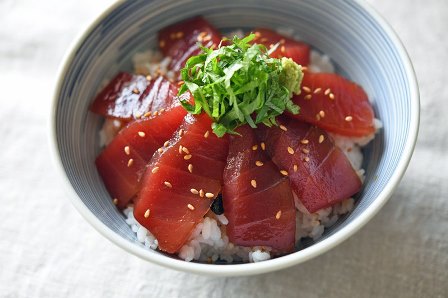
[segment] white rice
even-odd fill
[[[120,120],[114,119],[106,119],[99,133],[99,137],[100,147],[104,147],[110,143],[122,127],[122,123]]]
[[[178,257],[186,261],[196,261],[213,263],[218,261],[227,263],[238,262],[257,262],[271,259],[271,247],[241,247],[230,242],[226,232],[227,219],[225,215],[215,215],[210,211],[205,217],[203,221],[196,226],[188,241],[179,251]],[[349,198],[335,205],[310,214],[294,194],[296,210],[296,248],[301,239],[306,238],[319,239],[327,228],[333,225],[341,216],[354,209],[354,200]],[[139,74],[155,76],[160,73],[165,75],[170,79],[174,79],[174,74],[168,68],[170,62],[169,58],[164,58],[159,51],[149,50],[138,54],[133,57],[134,71]],[[336,144],[346,155],[362,180],[364,180],[364,171],[361,167],[363,160],[362,148],[373,139],[374,135],[361,138],[353,138],[331,134]],[[123,212],[126,218],[126,222],[136,235],[137,241],[143,244],[146,248],[154,250],[158,248],[158,241],[150,232],[136,221],[133,215],[133,207],[128,207]],[[334,67],[329,57],[312,50],[310,69],[315,72],[334,72]],[[116,120],[106,120],[100,133],[100,144],[107,145],[113,138],[121,127],[121,123]],[[278,30],[281,34],[299,39],[292,30],[283,28]],[[227,35],[231,37],[234,35],[243,36],[241,29]],[[381,120],[375,119],[375,127],[379,130],[382,126]]]

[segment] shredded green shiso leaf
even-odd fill
[[[202,47],[202,53],[187,60],[186,65],[181,71],[181,77],[184,82],[179,91],[180,95],[189,90],[194,98],[194,105],[186,101],[181,101],[184,108],[189,112],[193,114],[207,113],[213,120],[212,128],[214,133],[221,138],[225,133],[235,134],[235,128],[247,123],[254,129],[260,122],[270,127],[277,124],[275,118],[286,110],[294,114],[299,113],[299,107],[291,101],[292,93],[299,94],[301,81],[303,76],[302,67],[289,58],[276,59],[268,56],[276,47],[268,51],[264,45],[249,43],[255,38],[254,33],[242,38],[234,37],[230,45],[219,47],[215,50],[208,48]]]

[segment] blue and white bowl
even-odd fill
[[[383,19],[371,7],[359,0],[316,1],[312,0],[261,0],[196,0],[163,0],[157,1],[124,1],[114,4],[95,21],[77,40],[64,59],[55,91],[51,122],[52,146],[57,165],[70,193],[72,202],[83,216],[100,232],[110,240],[126,250],[146,260],[179,270],[214,275],[245,275],[262,273],[281,269],[306,261],[331,249],[352,235],[371,219],[387,201],[403,175],[411,157],[417,136],[419,120],[419,100],[418,87],[411,63],[400,41]],[[373,101],[376,116],[382,120],[384,126],[380,133],[365,151],[366,178],[364,187],[357,200],[353,212],[342,218],[317,241],[299,251],[285,256],[259,263],[224,265],[215,265],[186,262],[156,251],[147,250],[139,243],[122,215],[113,204],[95,168],[94,160],[99,151],[98,133],[102,120],[88,112],[89,105],[103,80],[112,76],[119,70],[131,69],[131,57],[135,53],[156,44],[157,32],[168,25],[196,15],[203,15],[222,31],[237,28],[268,27],[273,28],[285,27],[294,29],[304,41],[331,57],[337,66],[337,71],[362,85]]]

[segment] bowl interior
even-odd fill
[[[53,124],[57,152],[68,179],[80,200],[78,205],[87,217],[99,219],[99,229],[116,240],[120,238],[127,240],[126,246],[133,246],[132,250],[142,257],[152,260],[162,253],[146,250],[136,240],[135,235],[125,222],[124,217],[114,206],[95,168],[94,160],[100,149],[98,134],[102,120],[87,110],[102,81],[113,76],[120,70],[130,70],[132,66],[131,58],[134,53],[156,46],[158,29],[178,21],[197,15],[203,15],[221,30],[228,31],[237,28],[267,27],[272,28],[292,28],[297,35],[316,49],[330,56],[337,67],[337,71],[362,85],[372,101],[376,115],[383,123],[384,127],[364,152],[365,158],[366,179],[363,191],[359,194],[354,211],[342,218],[332,227],[326,230],[319,242],[331,242],[333,237],[368,210],[380,196],[384,202],[388,194],[385,189],[392,190],[391,183],[396,183],[404,168],[397,169],[405,154],[415,139],[412,133],[415,129],[415,112],[417,101],[412,93],[414,81],[412,70],[407,68],[404,53],[390,32],[384,30],[382,23],[355,1],[267,1],[237,0],[215,1],[206,0],[190,1],[184,0],[174,1],[133,1],[116,4],[90,28],[67,58],[56,94]],[[293,254],[295,263],[300,262],[300,254],[305,254],[310,247]],[[303,246],[316,245],[311,240]]]

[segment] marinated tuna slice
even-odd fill
[[[279,168],[282,174],[289,177],[293,189],[302,203],[311,214],[319,210],[333,205],[357,193],[361,187],[360,179],[343,152],[335,146],[329,135],[319,128],[293,119],[283,118],[278,121],[282,126],[273,128],[261,127],[256,130],[260,138],[265,144],[267,150],[273,161]]]
[[[121,72],[112,79],[96,97],[90,108],[92,112],[99,114],[105,117],[129,120],[133,118],[136,104],[139,100],[141,93],[145,90],[149,83],[145,76],[129,74],[125,72]]]
[[[231,242],[238,245],[250,247],[257,246],[271,246],[275,251],[284,253],[293,251],[295,242],[295,211],[293,195],[288,178],[282,175],[260,146],[253,129],[246,125],[235,130],[242,136],[234,136],[230,137],[229,153],[226,167],[224,171],[224,178],[223,201],[225,214],[229,221],[227,228],[227,233]]]
[[[134,215],[138,222],[150,231],[158,240],[160,250],[170,253],[178,252],[188,239],[196,224],[202,221],[215,197],[220,193],[222,185],[222,175],[228,150],[228,138],[219,138],[211,132],[211,119],[205,114],[195,116],[188,114],[184,119],[183,123],[163,149],[155,154],[151,160],[143,180],[141,189],[135,203]]]
[[[265,45],[269,50],[273,46],[275,46],[278,42],[279,44],[277,48],[270,56],[274,58],[280,58],[285,57],[290,58],[300,65],[307,66],[310,62],[310,47],[305,43],[298,41],[292,39],[281,35],[272,30],[261,28],[254,30],[256,38],[252,42]]]
[[[172,58],[169,69],[177,73],[183,68],[187,59],[192,56],[198,55],[201,51],[198,45],[200,42],[204,47],[218,46],[221,40],[221,34],[209,23],[203,17],[197,17],[175,24],[164,29],[159,32],[159,46],[164,55]]]
[[[91,107],[92,111],[105,117],[118,119],[128,121],[139,118],[148,112],[157,112],[178,104],[176,97],[178,90],[177,85],[172,83],[163,76],[159,76],[149,81],[145,76],[128,74],[123,72],[117,75],[96,97]]]
[[[162,111],[174,105],[178,105],[179,103],[176,98],[178,92],[178,88],[176,84],[171,83],[169,80],[162,76],[158,76],[150,81],[150,83],[142,93],[139,99],[134,108],[133,112],[134,116],[137,115],[143,115],[148,112],[153,112],[151,113]]]
[[[328,131],[347,136],[360,137],[375,133],[374,120],[374,113],[372,107],[364,90],[358,85],[336,74],[326,73],[315,73],[305,72],[302,84],[302,94],[293,96],[293,101],[301,107],[300,113],[293,116],[299,119],[315,125]]]
[[[120,208],[124,208],[140,189],[140,181],[148,163],[156,150],[163,146],[164,142],[170,139],[173,133],[181,123],[187,112],[180,105],[164,112],[159,115],[144,119],[131,122],[127,127],[123,128],[107,147],[103,150],[96,160],[96,167],[109,193]]]

